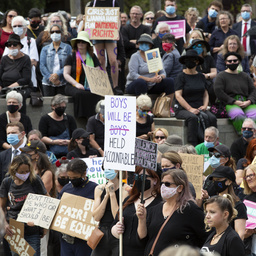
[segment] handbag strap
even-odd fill
[[[151,248],[149,255],[153,256],[153,253],[157,242],[163,229],[173,214],[176,210],[177,209],[175,206],[174,208],[165,221],[162,225],[159,231],[158,232],[158,233]]]

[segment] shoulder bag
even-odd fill
[[[169,97],[165,96],[167,94],[163,93],[156,99],[153,109],[152,110],[152,111],[155,117],[163,118],[167,118],[171,116],[170,114],[171,100]]]

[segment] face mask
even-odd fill
[[[139,116],[145,118],[147,115],[147,111],[143,111],[140,109],[138,109],[138,112]]]
[[[14,27],[13,30],[14,33],[20,36],[22,35],[24,31],[23,28],[24,27]]]
[[[90,146],[89,145],[89,139],[88,138],[84,138],[81,144],[82,145],[86,147]]]
[[[216,168],[220,166],[221,165],[220,160],[220,158],[215,158],[217,157],[213,156],[209,159],[209,164],[210,164],[212,168]]]
[[[69,179],[67,178],[68,179],[64,178],[66,179],[60,178],[58,178],[58,181],[59,183],[62,187],[69,183]]]
[[[146,21],[145,25],[148,26],[152,26],[152,23],[147,23]]]
[[[30,23],[30,26],[35,29],[36,28],[38,27],[40,23]]]
[[[216,10],[212,9],[210,9],[208,14],[210,14],[208,15],[212,18],[216,18],[218,14],[218,12]]]
[[[81,177],[79,178],[77,178],[70,180],[72,184],[74,187],[78,187],[82,185],[84,183],[84,179]]]
[[[158,34],[159,38],[161,38],[162,39],[164,35],[168,34],[166,33],[160,33]]]
[[[176,169],[176,166],[172,166],[174,167],[166,168],[162,168],[162,172],[165,172],[172,169]]]
[[[57,42],[61,40],[61,34],[54,33],[50,35],[52,36],[51,37],[52,41]]]
[[[135,181],[135,185],[140,193],[141,191],[142,193],[142,185],[143,181],[139,178],[139,179]],[[145,182],[145,183],[144,191],[148,191],[146,190],[150,189],[151,185],[151,181],[146,179]]]
[[[10,113],[14,113],[19,110],[19,105],[7,105],[7,109]]]
[[[245,11],[241,13],[241,17],[245,20],[249,20],[250,18],[250,12]]]
[[[25,182],[28,178],[30,174],[31,173],[22,174],[16,173],[15,176],[21,180]]]
[[[18,55],[19,50],[17,49],[9,49],[9,53],[10,55],[15,57],[16,56]]]
[[[117,173],[116,174],[115,170],[111,169],[105,169],[104,171],[104,175],[106,179],[111,180],[112,180],[116,177]]]
[[[176,194],[177,194],[177,190],[179,186],[175,187],[177,188],[167,187],[163,184],[162,183],[161,190],[161,197],[165,200],[166,200],[172,197]]]
[[[186,60],[185,62],[185,66],[189,69],[194,69],[192,68],[196,67],[196,62],[194,61]]]
[[[231,71],[235,71],[237,68],[239,64],[240,63],[235,63],[237,64],[234,63],[232,64],[226,64],[227,68],[229,68]]]
[[[199,55],[203,52],[203,48],[202,47],[198,47],[198,46],[194,48],[193,49],[197,51],[198,55]]]
[[[252,137],[253,135],[253,131],[244,130],[242,133],[243,137],[247,139]]]
[[[213,182],[215,190],[216,190],[216,192],[220,193],[224,191],[228,186],[225,184],[226,180],[226,179],[222,181],[215,181]]]
[[[12,145],[13,145],[13,146],[18,144],[20,140],[18,137],[20,135],[16,134],[10,134],[8,135],[7,136],[7,142]]]
[[[194,39],[191,38],[189,41],[189,44],[193,44],[192,43]]]
[[[167,14],[170,14],[168,15],[173,14],[174,14],[176,10],[174,6],[167,6],[166,9]]]
[[[214,142],[212,142],[204,141],[204,144],[206,148],[213,148],[214,146]]]
[[[147,44],[143,43],[139,45],[139,49],[142,51],[146,51],[150,49],[150,46]]]
[[[55,107],[55,112],[58,116],[62,116],[64,113],[66,109],[66,107],[57,107],[56,109]]]
[[[172,49],[173,45],[172,43],[162,43],[162,47],[165,52],[168,52]]]

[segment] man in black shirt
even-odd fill
[[[36,39],[40,33],[41,32],[44,30],[44,26],[42,26],[40,25],[41,21],[41,11],[37,8],[31,8],[28,14],[30,25],[28,25],[27,34],[28,37],[32,37],[32,38]]]

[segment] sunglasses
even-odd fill
[[[242,129],[242,131],[248,130],[249,131],[254,131],[254,128],[244,127],[240,128]]]
[[[51,21],[51,23],[61,23],[61,20],[53,20],[55,21]]]
[[[7,45],[7,47],[11,47],[11,46],[15,47],[19,44],[15,42],[8,42]]]
[[[221,158],[219,157],[224,156],[222,154],[218,152],[214,153],[215,152],[209,152],[209,155],[210,157],[215,156],[217,158]]]
[[[88,43],[82,40],[76,40],[76,43],[80,43],[85,44]]]
[[[238,59],[234,59],[230,60],[227,60],[228,63],[233,63],[231,62],[235,63],[238,62]]]
[[[164,136],[155,136],[155,139],[162,139],[160,140],[167,138]]]
[[[23,25],[14,25],[13,28],[19,27],[23,27]]]
[[[147,17],[146,20],[153,20],[155,18],[151,17]]]
[[[59,30],[55,31],[50,31],[50,34],[57,33],[57,34],[61,34],[61,31]]]
[[[33,24],[40,24],[42,22],[40,21],[29,21]]]
[[[202,44],[196,44],[198,45],[194,45],[192,48],[194,49],[198,47],[201,48],[202,46]]]
[[[139,175],[140,174],[134,174],[134,178],[136,181],[140,179],[141,179],[142,182],[144,177],[143,174]],[[153,177],[149,175],[145,175],[145,179],[150,178],[151,178]]]
[[[172,185],[177,185],[175,183],[165,182],[161,182],[161,186],[162,185],[164,184],[166,187],[170,187]]]
[[[6,16],[10,17],[8,18],[12,18],[16,17],[16,15],[12,15],[10,14]]]

